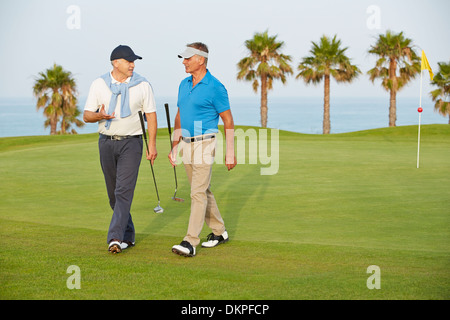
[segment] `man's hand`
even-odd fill
[[[147,160],[151,161],[152,166],[154,164],[154,160],[156,160],[158,154],[157,151],[156,146],[149,145],[147,150],[146,151]]]
[[[153,164],[158,156],[158,151],[156,151],[156,146],[153,146],[149,145],[148,148],[148,150],[146,150],[147,159],[148,161],[149,159],[153,166]]]
[[[176,161],[177,147],[174,147],[168,155],[169,160],[172,166],[172,167],[176,167],[177,166]]]
[[[99,114],[101,118],[100,120],[110,120],[115,118],[115,112],[114,112],[110,115],[109,115],[106,113],[104,104],[103,103],[99,111]]]
[[[227,154],[226,157],[225,162],[226,166],[228,169],[228,171],[232,170],[237,164],[237,160],[235,155],[234,152],[233,153]]]
[[[94,112],[86,110],[84,111],[83,118],[84,122],[89,123],[94,123],[103,120],[110,120],[115,118],[115,112],[113,112],[110,116],[106,113],[104,104],[103,103],[98,112]]]
[[[234,150],[234,122],[230,109],[219,114],[224,124],[224,128],[226,141],[226,149],[225,164],[230,172],[237,164],[237,161]]]
[[[151,112],[153,113],[145,113],[145,114],[147,121],[147,128],[149,136],[148,149],[146,152],[147,158],[147,160],[150,160],[152,165],[153,165],[154,161],[158,155],[156,147],[157,122],[156,112]]]

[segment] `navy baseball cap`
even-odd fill
[[[112,61],[118,59],[124,59],[130,62],[132,62],[136,60],[137,59],[141,59],[143,58],[137,55],[136,55],[130,47],[125,45],[120,45],[114,49],[111,54],[110,59]]]

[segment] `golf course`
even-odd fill
[[[177,196],[186,199],[183,203],[172,201],[175,186],[173,170],[167,158],[169,143],[167,128],[159,128],[157,138],[158,158],[153,166],[164,213],[157,214],[152,210],[158,203],[149,163],[143,157],[131,212],[136,230],[136,246],[114,255],[107,251],[106,236],[112,212],[108,202],[105,184],[99,161],[97,134],[0,138],[0,229],[2,241],[0,252],[0,300],[98,300],[125,299],[143,300],[450,300],[450,124],[421,126],[420,165],[417,169],[417,126],[401,126],[338,134],[320,135],[279,131],[279,168],[275,175],[261,175],[261,169],[269,166],[259,161],[255,164],[241,163],[228,172],[224,164],[214,164],[212,186],[231,241],[212,249],[197,247],[197,255],[190,259],[171,253],[172,246],[180,243],[186,233],[190,209],[190,190],[183,164],[177,167],[178,187]],[[71,266],[79,267],[79,288],[69,288],[68,279],[72,275]],[[367,269],[377,265],[376,288],[371,287],[373,272]],[[201,234],[202,242],[211,231],[205,225]],[[236,126],[245,131],[260,128]],[[246,147],[246,159],[250,158],[251,148]]]

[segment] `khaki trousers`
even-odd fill
[[[205,222],[215,235],[220,235],[224,233],[225,229],[224,222],[220,213],[214,196],[211,190],[211,185],[212,167],[214,159],[216,142],[214,138],[205,140],[187,143],[183,141],[183,161],[187,176],[191,186],[191,211],[187,233],[183,240],[187,241],[195,248],[200,242],[199,236]]]

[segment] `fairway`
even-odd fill
[[[136,246],[117,255],[107,253],[106,235],[111,215],[98,156],[97,135],[51,136],[0,138],[0,230],[2,241],[0,253],[0,299],[97,299],[212,300],[395,299],[450,299],[450,125],[424,125],[421,129],[420,169],[416,168],[417,142],[417,126],[396,127],[341,134],[311,135],[279,131],[279,169],[275,175],[260,175],[263,163],[249,164],[248,158],[229,173],[223,164],[214,164],[212,188],[225,221],[230,241],[213,249],[197,248],[197,257],[184,258],[172,253],[170,248],[181,241],[186,232],[190,208],[189,187],[183,165],[177,166],[178,196],[186,200],[183,204],[171,200],[175,189],[173,170],[168,161],[169,141],[166,127],[158,131],[157,146],[159,155],[154,167],[164,214],[153,213],[157,200],[148,160],[142,161],[132,208],[132,215],[136,230]],[[68,266],[78,266],[80,271],[80,289],[68,289]],[[369,289],[367,268],[378,265],[380,289]],[[210,230],[205,226],[200,237],[205,239]],[[251,127],[236,127],[245,130],[259,130]]]

